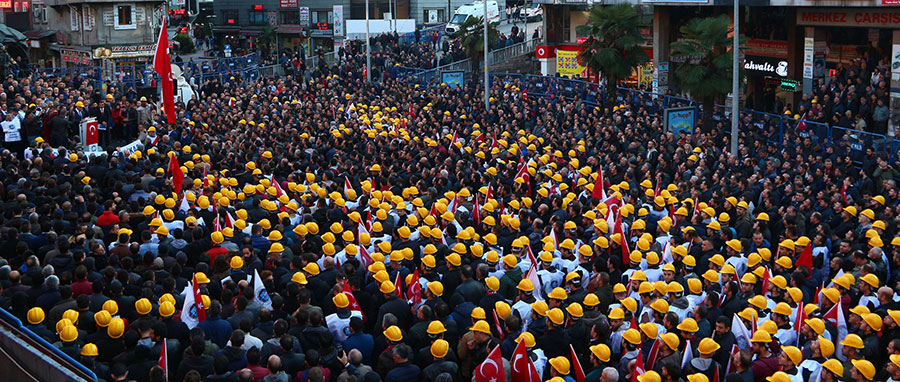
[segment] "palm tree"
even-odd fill
[[[259,46],[263,51],[264,55],[268,55],[268,54],[271,49],[272,45],[276,42],[277,34],[276,30],[270,26],[267,26],[261,33],[257,38],[257,42]]]
[[[722,99],[732,88],[732,71],[733,65],[731,48],[733,41],[729,34],[733,32],[731,25],[731,19],[726,15],[721,15],[717,17],[699,18],[693,19],[679,29],[684,38],[671,44],[672,58],[681,61],[677,66],[675,81],[683,91],[700,100],[703,108],[702,117],[704,131],[710,131],[713,127],[713,114],[715,102]]]
[[[477,17],[469,16],[460,26],[458,31],[453,34],[453,38],[460,38],[460,44],[468,57],[471,59],[473,66],[473,71],[477,71],[482,67],[480,62],[484,56],[484,36],[483,17]],[[498,23],[495,22],[488,25],[488,34],[489,46],[495,46],[499,36],[496,28]]]
[[[588,23],[577,28],[579,34],[588,36],[587,40],[582,43],[583,49],[578,58],[580,63],[585,66],[594,74],[601,72],[606,81],[608,89],[607,94],[607,104],[616,103],[616,87],[619,79],[627,77],[631,74],[633,69],[650,60],[646,53],[640,46],[644,40],[640,33],[641,22],[639,13],[635,7],[625,2],[611,6],[594,5],[590,11]]]

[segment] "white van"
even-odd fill
[[[469,17],[481,18],[484,13],[484,5],[483,1],[478,1],[473,3],[463,5],[458,8],[446,26],[446,30],[447,34],[456,32],[460,29],[460,25]],[[488,22],[500,22],[500,12],[498,2],[494,0],[488,0],[487,4]]]

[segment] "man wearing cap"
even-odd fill
[[[500,288],[499,293],[507,299],[510,300],[514,299],[516,295],[516,287],[522,279],[523,274],[521,269],[518,265],[518,259],[513,255],[505,255],[502,259],[503,265],[505,272],[503,276],[500,280]]]
[[[490,326],[485,320],[477,320],[473,326],[469,328],[472,340],[460,341],[458,345],[457,352],[463,377],[470,378],[473,374],[473,370],[485,360],[490,352],[500,343],[492,336]]]
[[[751,367],[756,381],[765,381],[766,377],[770,376],[780,369],[779,360],[770,350],[769,347],[772,341],[771,335],[764,330],[758,330],[753,333],[751,341],[751,350],[755,357]]]
[[[545,355],[549,358],[568,355],[570,353],[569,346],[571,343],[568,333],[564,330],[566,320],[564,311],[558,307],[547,311],[547,331],[537,339],[537,344],[538,348],[542,349]]]
[[[439,374],[446,373],[455,376],[459,373],[459,367],[458,363],[447,360],[446,357],[452,353],[449,350],[449,343],[442,339],[438,339],[433,342],[429,348],[429,353],[433,358],[430,364],[423,369],[422,374],[423,382],[435,382]]]
[[[690,374],[701,373],[707,376],[711,382],[715,377],[715,373],[724,373],[724,367],[714,360],[715,354],[722,347],[711,338],[704,338],[698,343],[697,350],[699,357],[692,359],[684,370],[684,373],[690,375]]]
[[[378,310],[378,316],[375,327],[380,327],[384,316],[387,313],[392,313],[396,317],[398,321],[397,325],[401,327],[409,327],[410,317],[409,305],[407,301],[399,298],[395,293],[396,288],[392,281],[386,281],[380,284],[379,290],[384,299]]]
[[[350,302],[347,294],[341,292],[333,296],[332,301],[337,309],[335,313],[328,315],[325,319],[327,327],[334,337],[335,342],[342,342],[348,338],[352,333],[350,329],[350,321],[354,316],[362,319],[362,315],[360,311],[350,309]]]

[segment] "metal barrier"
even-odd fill
[[[36,350],[46,354],[52,354],[52,356],[67,363],[72,367],[65,371],[60,370],[61,373],[70,377],[74,380],[87,380],[95,382],[99,380],[94,372],[72,358],[23,325],[19,319],[3,308],[0,308],[0,319],[11,329],[10,333],[18,332],[25,337]],[[46,368],[51,366],[42,360],[36,357],[33,362],[43,362],[40,367]],[[6,352],[13,349],[6,348]],[[2,329],[6,330],[7,326]],[[76,374],[69,374],[74,372]],[[78,379],[73,378],[78,377]]]
[[[78,77],[93,81],[97,87],[102,81],[109,80],[112,85],[126,88],[131,87],[144,87],[153,86],[158,78],[150,63],[144,65],[117,65],[95,66],[61,67],[49,68],[29,67],[32,79],[49,77],[66,78],[74,78]],[[199,82],[209,78],[229,79],[233,76],[251,79],[257,77],[260,64],[257,54],[251,54],[238,57],[207,59],[183,62],[173,62],[182,69],[184,78],[193,78]]]
[[[508,46],[493,50],[489,54],[489,61],[491,65],[502,62],[527,54],[533,54],[537,45],[541,44],[543,40],[541,39],[532,39],[519,43],[513,44]]]

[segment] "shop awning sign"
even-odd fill
[[[147,44],[145,45],[138,45],[116,46],[107,47],[112,52],[107,58],[127,58],[151,56],[154,54],[156,44]],[[94,58],[100,58],[95,56]]]
[[[808,26],[841,26],[862,27],[893,28],[900,23],[900,10],[894,9],[877,9],[873,8],[847,9],[842,8],[838,9],[833,8],[829,9],[800,9],[797,13],[797,25]]]
[[[788,62],[783,59],[759,56],[751,56],[747,55],[744,59],[743,69],[747,71],[748,75],[774,76],[781,77],[787,77],[788,73]]]

